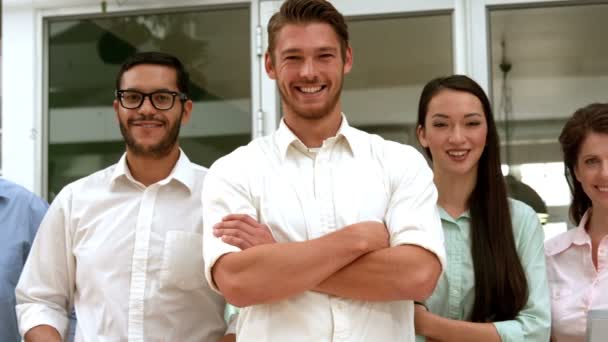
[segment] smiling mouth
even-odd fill
[[[452,151],[447,151],[447,154],[451,157],[455,159],[462,159],[468,154],[469,150],[450,150]]]
[[[596,186],[596,189],[600,190],[598,191],[605,193],[603,192],[608,193],[608,186]]]
[[[307,94],[315,94],[320,92],[327,87],[324,84],[323,86],[319,86],[311,87],[313,86],[303,87],[296,87],[297,90],[302,93]]]
[[[161,122],[140,121],[139,121],[135,121],[130,124],[133,126],[145,128],[158,128],[163,126],[163,123]]]

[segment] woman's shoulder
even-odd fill
[[[572,244],[574,239],[577,232],[575,227],[575,229],[570,229],[555,236],[545,241],[544,245],[545,255],[550,258],[551,257],[561,253],[568,249]]]
[[[515,199],[509,197],[508,200],[510,208],[511,213],[512,223],[515,226],[520,226],[523,224],[536,224],[540,225],[539,217],[532,207],[523,202],[519,200]]]
[[[544,232],[539,217],[532,207],[521,201],[509,197],[509,204],[511,212],[511,220],[516,244],[537,240],[541,245],[544,240]]]

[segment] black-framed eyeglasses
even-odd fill
[[[177,92],[165,90],[160,90],[150,93],[146,93],[135,90],[115,90],[115,96],[119,101],[122,107],[129,109],[137,109],[142,105],[146,97],[150,99],[152,106],[158,110],[170,110],[174,105],[176,96],[181,102],[188,100],[187,95],[181,92]]]

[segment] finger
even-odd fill
[[[228,214],[222,218],[222,221],[239,220],[244,220],[248,217],[250,217],[249,215],[245,214]]]
[[[224,228],[222,229],[215,229],[214,231],[214,235],[218,237],[227,236],[231,236],[236,237],[240,239],[249,241],[251,243],[255,242],[254,241],[254,237],[241,229]]]
[[[250,225],[242,221],[238,220],[232,220],[230,221],[224,221],[219,223],[214,226],[214,230],[217,229],[236,229],[244,231],[251,235],[253,235],[256,229],[256,227]]]
[[[222,219],[222,221],[227,221],[236,220],[244,222],[254,227],[256,227],[260,226],[260,223],[255,219],[249,215],[245,214],[229,214]]]
[[[253,246],[245,240],[241,239],[237,237],[228,235],[225,235],[221,237],[222,241],[226,243],[239,248],[243,250],[247,249]]]

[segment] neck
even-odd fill
[[[168,155],[159,158],[155,158],[150,156],[144,156],[132,153],[127,147],[126,159],[130,172],[134,179],[146,186],[153,184],[162,180],[169,176],[180,156],[180,151],[177,145],[171,151]]]
[[[321,147],[325,139],[335,136],[337,133],[341,124],[342,118],[339,105],[337,105],[335,109],[330,114],[317,118],[305,118],[299,115],[286,111],[284,117],[285,123],[294,134],[308,147]]]
[[[587,224],[588,232],[591,237],[599,240],[603,237],[608,234],[608,209],[602,208],[598,208],[598,206],[594,206],[591,212],[591,216]]]
[[[458,217],[464,212],[469,209],[468,201],[476,184],[477,178],[477,172],[472,172],[466,175],[460,175],[456,176],[447,174],[437,170],[434,170],[434,182],[438,191],[438,204],[453,217]]]

